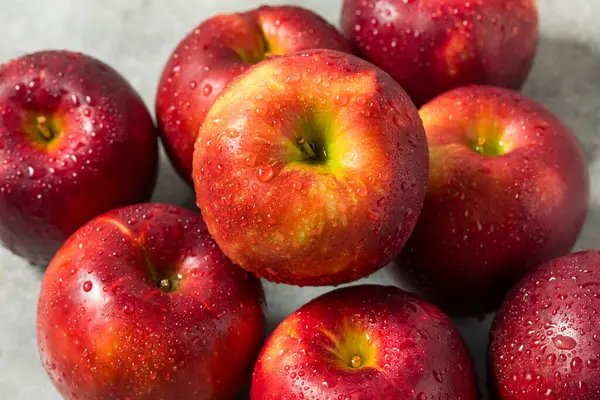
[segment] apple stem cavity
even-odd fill
[[[324,162],[327,157],[326,149],[322,146],[311,143],[305,140],[304,137],[301,137],[296,140],[299,146],[303,153],[307,155],[309,160],[316,162]]]

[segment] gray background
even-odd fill
[[[217,13],[238,11],[255,7],[261,3],[302,5],[316,11],[332,22],[338,23],[341,0],[296,0],[292,1],[220,0],[0,0],[0,63],[34,50],[60,48],[83,51],[108,63],[121,72],[142,95],[148,106],[153,110],[155,92],[161,68],[177,42],[199,22]],[[533,70],[523,91],[546,105],[566,122],[577,134],[584,145],[592,175],[591,208],[582,236],[577,244],[577,249],[599,247],[600,230],[596,228],[600,220],[600,55],[600,26],[597,21],[600,10],[600,0],[540,0],[542,38]],[[43,270],[33,267],[4,249],[0,249],[0,398],[13,400],[30,399],[60,399],[39,362],[35,336],[36,302]],[[331,288],[296,288],[265,282],[271,330],[283,318],[310,299]],[[193,193],[178,177],[163,157],[154,201],[186,205],[193,204]],[[472,351],[482,379],[484,355],[491,315],[483,319],[456,320]],[[390,266],[369,278],[368,282],[391,283],[393,275]]]

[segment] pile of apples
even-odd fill
[[[596,326],[600,304],[600,251],[570,254],[588,210],[589,180],[586,159],[574,134],[543,106],[517,92],[530,70],[538,39],[538,14],[534,0],[344,0],[341,32],[311,11],[294,6],[262,7],[248,12],[215,16],[200,24],[175,48],[161,76],[156,99],[157,130],[139,95],[114,69],[88,56],[65,51],[42,51],[0,65],[0,239],[5,247],[36,264],[48,264],[39,297],[37,331],[41,359],[59,393],[66,399],[232,399],[248,385],[252,400],[351,400],[362,399],[471,400],[479,397],[473,362],[459,333],[445,313],[472,315],[500,308],[489,339],[489,396],[500,399],[600,399],[600,332]],[[294,285],[336,285],[351,282],[377,271],[395,258],[404,280],[418,295],[390,286],[364,285],[332,290],[289,315],[265,342],[265,297],[258,278]],[[194,187],[202,215],[171,205],[148,203],[156,179],[158,152],[157,131],[176,170]]]

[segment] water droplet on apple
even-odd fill
[[[133,314],[135,310],[135,306],[133,302],[126,302],[123,307],[123,311],[127,314]]]
[[[203,88],[202,92],[204,96],[208,96],[212,93],[213,89],[211,85],[210,84],[206,84]]]
[[[554,345],[559,349],[564,350],[570,350],[574,349],[577,345],[577,341],[569,336],[557,335],[552,339]]]
[[[272,167],[270,166],[263,166],[258,169],[258,178],[261,182],[265,183],[272,179],[274,176],[274,171]]]
[[[583,362],[581,358],[579,357],[575,357],[571,362],[570,366],[572,371],[576,373],[580,372],[582,370],[583,366]]]
[[[90,281],[85,281],[83,284],[83,291],[85,292],[89,292],[91,291],[93,287],[93,283]]]

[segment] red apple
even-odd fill
[[[248,378],[264,334],[263,293],[259,281],[235,265],[219,250],[199,215],[177,207],[157,204],[142,204],[115,210],[97,217],[71,236],[52,261],[43,279],[38,308],[38,343],[43,364],[62,396],[66,398],[84,400],[141,399],[195,400],[233,398]]]
[[[414,227],[425,193],[428,167],[427,146],[422,124],[415,107],[401,87],[382,71],[367,62],[346,53],[328,50],[312,50],[307,52],[272,58],[255,66],[234,80],[213,105],[199,133],[194,154],[194,177],[198,205],[212,234],[223,251],[237,264],[259,276],[278,282],[301,285],[328,285],[352,281],[372,273],[386,264],[400,251]]]
[[[86,55],[62,51],[44,51],[23,56],[0,66],[0,190],[0,240],[7,248],[37,264],[46,264],[67,237],[92,218],[113,208],[149,199],[155,183],[158,152],[154,126],[146,107],[137,93],[117,72],[105,64]]]
[[[449,319],[435,307],[406,292],[392,286],[362,285],[332,291],[310,302],[286,318],[276,329],[265,344],[254,370],[251,391],[251,400],[316,399],[389,400],[412,399],[422,400],[431,399],[475,400],[479,398],[475,373],[468,351],[458,331]]]
[[[263,7],[242,13],[215,16],[203,22],[179,43],[165,66],[159,85],[156,101],[156,114],[165,147],[170,158],[179,174],[191,184],[193,150],[198,131],[214,101],[231,80],[254,64],[270,56],[315,48],[327,48],[351,52],[351,47],[338,30],[313,12],[299,7],[289,6]]]
[[[547,262],[524,278],[511,290],[497,316],[492,329],[489,359],[493,385],[495,389],[493,395],[502,400],[554,399],[587,400],[600,399],[600,333],[598,329],[598,311],[600,307],[599,287],[600,281],[600,251],[592,250],[573,254]]]
[[[568,253],[576,240],[586,215],[589,193],[588,169],[584,155],[575,135],[552,114],[536,102],[510,90],[483,86],[472,86],[453,90],[431,101],[420,110],[429,143],[430,163],[429,188],[418,223],[399,261],[407,279],[421,289],[421,293],[444,309],[456,312],[467,312],[484,310],[499,304],[507,290],[530,268],[548,260]]]
[[[516,89],[520,88],[529,73],[536,50],[538,38],[538,14],[535,0],[344,0],[342,15],[343,32],[353,43],[358,53],[387,72],[400,83],[418,106],[449,89],[470,84],[487,84]]]

